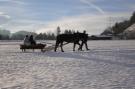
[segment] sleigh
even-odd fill
[[[42,44],[30,45],[26,45],[22,44],[21,43],[20,48],[22,51],[23,52],[25,52],[27,48],[28,49],[32,49],[34,51],[36,49],[40,49],[41,51],[42,52],[43,52],[45,47],[46,47],[46,44]]]
[[[29,45],[25,45],[21,44],[20,46],[20,50],[21,48],[22,52],[25,52],[27,48],[28,49],[32,49],[34,53],[35,48],[36,49],[38,49],[42,51],[40,52],[44,52],[53,50],[55,47],[55,45],[47,46],[47,44],[43,44]]]

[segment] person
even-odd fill
[[[36,41],[34,39],[32,34],[29,39],[31,45],[36,45]]]
[[[84,36],[83,37],[82,42],[79,49],[82,50],[83,45],[85,44],[85,46],[86,50],[90,50],[88,47],[87,43],[88,37],[88,33],[87,35],[85,29],[83,32]]]
[[[30,43],[28,35],[26,35],[23,42],[25,42],[22,44],[26,45],[30,45]]]

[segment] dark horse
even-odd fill
[[[80,44],[79,41],[80,41],[84,42],[82,41],[87,40],[88,35],[83,33],[76,33],[72,34],[61,34],[57,36],[56,41],[55,47],[54,51],[56,51],[60,43],[61,51],[64,52],[63,49],[63,42],[72,43],[74,43],[73,50],[74,51],[75,51],[75,47],[77,43],[79,46],[78,50],[82,50],[82,46],[84,46]]]

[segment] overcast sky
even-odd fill
[[[60,25],[61,30],[70,29],[79,30],[81,33],[84,29],[85,30],[90,34],[100,34],[103,30],[109,26],[113,25],[116,22],[118,22],[129,18],[135,10],[135,0],[0,0],[0,27],[12,31],[10,32],[14,32],[22,30],[38,32],[49,32],[47,31],[55,32],[58,25],[59,27]]]

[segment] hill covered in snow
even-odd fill
[[[135,32],[135,11],[130,18],[128,19],[130,20],[126,20],[124,21],[115,23],[115,25],[104,30],[102,34],[101,32],[101,35],[110,35],[110,34],[114,36],[118,36],[120,39],[121,37],[122,36],[127,39],[135,39],[135,34],[134,36]]]
[[[124,35],[126,38],[127,39],[135,39],[135,24],[132,25],[124,31]]]

